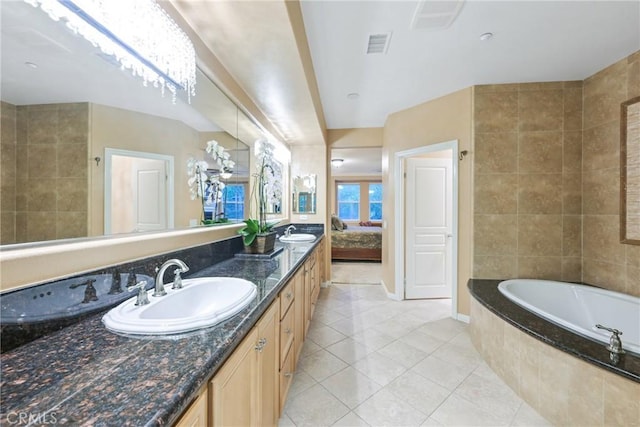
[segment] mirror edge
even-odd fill
[[[640,245],[640,239],[632,239],[627,237],[627,229],[626,225],[627,221],[627,129],[628,125],[627,114],[629,106],[640,103],[640,96],[637,96],[621,103],[620,126],[620,242],[623,244]]]

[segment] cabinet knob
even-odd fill
[[[285,331],[286,334],[291,334],[292,332],[291,328],[286,328]]]
[[[267,343],[267,339],[266,338],[263,338],[259,339],[257,344],[254,348],[256,351],[261,352],[263,350]]]
[[[285,372],[284,377],[288,378],[292,376],[294,374],[290,372],[287,373],[286,374]]]
[[[291,299],[293,296],[292,292],[288,292],[286,295],[287,300],[288,299]]]

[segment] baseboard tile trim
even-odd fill
[[[469,324],[470,322],[470,316],[458,313],[456,315],[456,319],[465,323]]]

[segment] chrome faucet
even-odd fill
[[[622,331],[612,328],[607,327],[596,323],[595,327],[599,329],[605,330],[612,333],[610,340],[609,346],[607,348],[610,352],[610,353],[618,355],[620,354],[624,354],[624,350],[622,348],[622,343],[619,336],[622,335]]]
[[[166,270],[171,266],[177,266],[174,272],[175,276],[174,285],[174,289],[182,287],[182,281],[180,275],[182,273],[189,271],[189,267],[182,261],[178,259],[170,259],[164,263],[158,268],[156,268],[157,275],[156,275],[154,292],[151,296],[163,296],[167,294],[164,288],[163,277]]]
[[[293,225],[291,225],[286,228],[284,233],[285,237],[289,237],[291,234],[291,230],[296,230],[296,227]]]

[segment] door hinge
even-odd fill
[[[407,173],[405,172],[404,171],[403,176],[406,180],[407,176]]]

